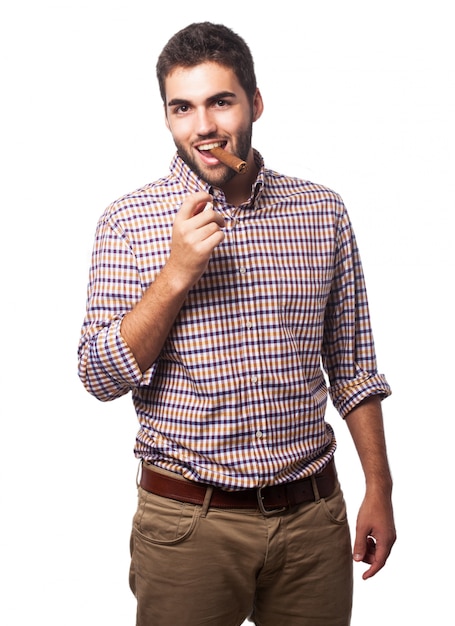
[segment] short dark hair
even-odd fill
[[[250,49],[244,40],[232,30],[224,25],[207,22],[191,24],[176,33],[168,42],[163,49],[157,61],[156,70],[161,97],[165,103],[165,78],[177,67],[185,67],[190,68],[205,62],[211,61],[232,69],[248,97],[252,102],[257,86],[253,59]]]

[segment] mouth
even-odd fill
[[[226,141],[216,141],[208,143],[197,145],[196,149],[201,155],[202,161],[207,165],[216,165],[220,164],[220,161],[210,153],[210,150],[216,147],[224,148],[226,144]]]

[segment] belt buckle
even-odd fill
[[[262,495],[262,491],[263,487],[259,487],[256,491],[258,504],[259,509],[264,517],[270,517],[277,514],[281,513],[287,510],[287,506],[279,507],[281,508],[266,509],[264,505],[264,496]]]

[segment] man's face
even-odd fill
[[[214,186],[221,188],[235,176],[235,172],[212,156],[204,147],[219,145],[243,159],[247,159],[251,146],[252,124],[259,115],[256,111],[256,105],[251,106],[246,94],[232,70],[213,62],[207,62],[190,68],[178,67],[165,79],[166,99],[165,107],[166,115],[166,123],[171,132],[179,154],[188,166],[205,181]]]

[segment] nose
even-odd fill
[[[216,126],[215,121],[209,110],[205,107],[201,107],[197,112],[196,131],[198,135],[203,136],[210,135],[216,131]]]

